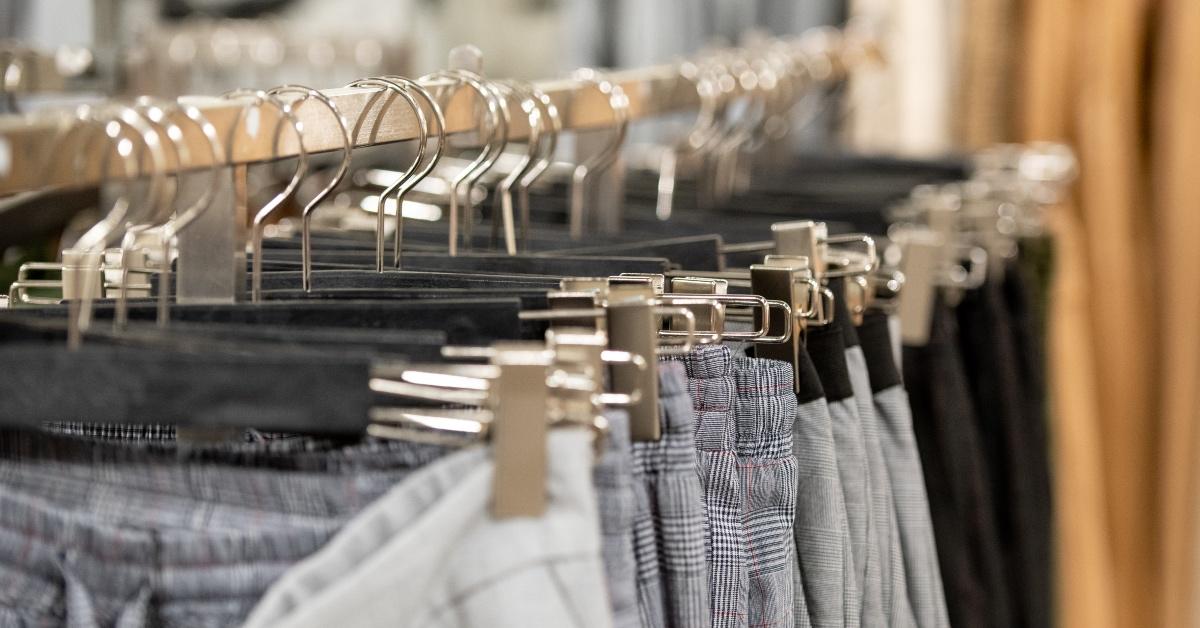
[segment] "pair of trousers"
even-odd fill
[[[887,316],[881,312],[867,312],[858,332],[874,399],[875,412],[880,424],[880,440],[890,478],[904,564],[908,600],[918,627],[949,628],[949,621],[924,476],[913,430],[911,410],[897,366]]]
[[[852,628],[860,625],[861,601],[851,547],[850,532],[833,431],[832,421],[821,380],[806,350],[800,353],[797,366],[797,406],[793,437],[793,451],[798,466],[797,501],[794,528],[798,567],[811,625],[817,628]]]
[[[495,520],[490,512],[494,468],[483,447],[459,453],[430,466],[398,486],[349,523],[332,541],[273,585],[245,626],[435,626],[610,626],[612,618],[605,587],[595,495],[592,486],[592,435],[582,428],[556,429],[548,436],[547,507],[541,516]]]
[[[789,363],[773,360],[736,357],[732,368],[736,385],[735,412],[737,464],[744,496],[742,519],[748,540],[749,626],[787,626],[810,625],[803,591],[796,591],[796,585],[804,586],[795,577],[796,561],[793,535],[798,481],[796,460],[793,454],[792,433],[796,416],[793,369]]]
[[[860,597],[855,626],[886,626],[882,597],[881,557],[876,537],[874,514],[871,505],[871,484],[865,438],[857,408],[845,353],[845,342],[841,328],[830,325],[809,331],[806,338],[806,349],[822,384],[831,418],[837,462],[849,527],[855,582]]]
[[[687,386],[696,420],[695,440],[699,477],[705,504],[705,558],[708,569],[712,628],[744,628],[749,625],[749,545],[743,521],[745,498],[738,468],[735,408],[736,383],[733,374],[733,357],[730,349],[723,345],[708,345],[699,347],[678,359],[684,366],[688,375]]]
[[[237,625],[268,586],[295,562],[317,550],[351,517],[425,461],[430,447],[390,441],[295,453],[309,470],[279,471],[266,465],[246,467],[202,461],[143,444],[107,443],[29,431],[0,431],[0,492],[15,501],[3,509],[10,518],[0,528],[6,540],[0,562],[6,575],[2,590],[27,592],[0,602],[1,624],[129,625],[135,615],[152,626]],[[231,451],[223,445],[191,449],[195,457],[224,457]],[[237,445],[239,460],[252,458],[250,445]],[[337,474],[330,469],[344,467],[362,472]],[[128,610],[134,599],[139,600],[136,613]],[[271,463],[273,455],[254,462]]]
[[[967,375],[959,348],[959,331],[954,311],[940,299],[934,309],[929,340],[923,347],[905,346],[903,354],[904,383],[911,405],[914,431],[924,474],[950,622],[955,627],[1005,627],[1014,626],[1001,546],[996,528],[990,479]]]
[[[637,570],[633,539],[635,503],[628,413],[611,409],[604,412],[608,425],[607,441],[603,452],[593,471],[593,481],[597,496],[602,556],[614,628],[640,628],[641,623],[638,609],[636,575]]]
[[[638,570],[638,603],[643,625],[651,628],[704,626],[711,620],[708,570],[705,560],[705,534],[704,499],[697,472],[697,458],[694,440],[695,423],[684,366],[676,362],[665,361],[658,364],[660,418],[663,427],[661,441],[633,443],[635,505],[634,541]]]

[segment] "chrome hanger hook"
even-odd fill
[[[512,80],[497,82],[498,87],[519,98],[521,109],[526,113],[529,130],[526,153],[522,156],[517,166],[497,185],[497,192],[500,199],[500,221],[493,213],[492,220],[492,237],[495,242],[499,228],[503,222],[505,249],[508,255],[515,255],[517,251],[517,243],[514,210],[514,200],[513,187],[519,183],[534,164],[534,160],[541,153],[541,137],[543,122],[541,109],[529,85],[523,82]]]
[[[285,94],[297,94],[302,97],[291,104],[302,103],[311,98],[324,105],[337,123],[342,143],[342,158],[334,175],[326,185],[306,203],[302,210],[302,289],[306,292],[312,292],[311,216],[314,210],[341,183],[351,164],[353,145],[345,119],[332,100],[318,90],[306,86],[294,84],[285,84],[269,89],[267,93],[273,96]]]
[[[230,128],[226,144],[227,162],[234,162],[234,150],[236,143],[236,131],[241,126],[251,110],[261,110],[264,105],[270,105],[289,123],[296,135],[298,150],[296,170],[285,188],[269,200],[254,216],[252,226],[252,277],[251,290],[252,302],[259,303],[262,299],[262,245],[264,225],[267,218],[288,198],[292,196],[307,172],[308,157],[303,140],[303,127],[295,116],[289,104],[280,102],[277,98],[261,90],[252,90],[240,89],[223,94],[223,98],[229,99],[250,97],[253,101],[240,109]],[[282,125],[277,123],[272,144],[275,156],[278,156],[279,139],[282,135]]]
[[[546,138],[539,157],[520,180],[517,188],[520,223],[519,243],[522,249],[527,249],[530,226],[530,206],[529,189],[544,173],[551,165],[556,152],[558,139],[563,127],[559,111],[549,96],[535,85],[530,84],[529,89],[534,98],[535,105],[541,110],[541,121],[545,126],[542,137]]]
[[[198,199],[165,223],[162,232],[162,250],[163,264],[160,275],[157,319],[159,327],[166,327],[169,323],[169,304],[172,277],[171,252],[174,240],[205,212],[211,208],[220,183],[222,147],[215,127],[201,112],[197,107],[176,102],[166,102],[159,104],[148,96],[137,100],[138,107],[152,106],[179,112],[192,123],[205,139],[208,147],[209,171],[209,182]],[[183,139],[182,130],[177,137],[168,132],[168,137],[175,143],[177,156],[182,161],[191,162],[186,143]]]
[[[488,133],[484,148],[471,163],[451,180],[451,190],[449,212],[449,226],[448,249],[451,256],[457,255],[459,234],[460,208],[460,191],[466,181],[474,182],[473,174],[478,170],[481,175],[483,170],[490,166],[489,158],[492,154],[497,134],[507,135],[507,130],[496,95],[471,73],[451,70],[444,70],[423,76],[418,81],[427,82],[438,80],[450,80],[454,82],[455,91],[465,84],[475,91],[485,104],[488,124]],[[473,212],[473,205],[470,195],[471,188],[468,188],[467,201],[468,210]]]
[[[612,111],[614,132],[608,144],[600,151],[584,162],[576,166],[572,176],[569,215],[569,227],[570,237],[576,240],[581,239],[583,234],[587,191],[587,183],[593,175],[602,172],[611,166],[616,160],[627,133],[629,100],[621,86],[610,80],[597,70],[588,67],[575,71],[572,78],[581,83],[592,85],[607,98],[607,102]]]
[[[412,110],[418,122],[418,144],[417,153],[413,161],[403,172],[400,178],[381,192],[377,197],[376,236],[376,257],[375,270],[382,273],[384,269],[385,243],[386,200],[412,178],[423,160],[427,149],[428,133],[427,120],[422,109],[405,85],[389,78],[367,78],[356,80],[347,86],[352,87],[374,87],[380,89],[370,99],[355,124],[352,137],[357,138],[367,113],[373,109],[375,103],[383,93],[390,91],[404,100]],[[379,124],[394,103],[394,99],[389,99],[375,121],[377,130]],[[396,209],[398,225],[402,217],[402,207],[398,204]]]
[[[430,93],[416,81],[396,75],[386,75],[384,79],[396,82],[415,92],[429,107],[437,124],[437,142],[433,153],[420,172],[397,187],[395,194],[397,210],[397,221],[394,236],[393,268],[400,269],[402,265],[403,222],[403,202],[408,193],[425,179],[436,167],[444,154],[446,143],[446,126],[444,114],[440,106]]]

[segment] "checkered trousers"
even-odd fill
[[[737,435],[734,414],[735,381],[732,372],[733,359],[729,347],[718,345],[699,347],[694,351],[680,358],[688,373],[687,385],[696,419],[695,443],[698,454],[700,480],[706,506],[706,559],[709,567],[712,622],[714,628],[744,628],[748,626],[749,575],[748,570],[748,542],[742,518],[744,499],[735,448]]]
[[[853,628],[859,626],[861,601],[855,576],[848,521],[842,486],[838,471],[832,423],[828,406],[823,397],[798,405],[793,437],[793,448],[799,472],[795,526],[794,534],[807,605],[812,625],[818,628]]]
[[[796,596],[804,593],[796,591],[793,525],[795,516],[798,476],[792,436],[797,407],[792,366],[786,362],[738,357],[734,359],[736,446],[737,458],[744,496],[743,522],[749,543],[749,625],[753,627],[788,627],[796,625]]]
[[[874,398],[877,414],[881,421],[881,440],[890,472],[905,564],[909,599],[919,626],[923,628],[946,628],[950,626],[931,517],[929,501],[924,481],[924,475],[912,427],[912,416],[907,394],[902,386],[897,385],[875,393]]]
[[[636,564],[633,540],[635,506],[628,415],[625,411],[609,410],[605,412],[609,426],[606,447],[593,470],[593,483],[596,489],[601,536],[601,547],[614,628],[641,628],[637,601]]]
[[[639,607],[644,625],[688,628],[707,625],[710,621],[708,573],[705,561],[704,500],[697,473],[697,460],[694,440],[695,420],[686,386],[685,368],[679,363],[664,362],[659,364],[660,405],[664,436],[657,442],[633,442],[635,503],[634,540],[638,565]]]
[[[142,441],[176,441],[176,425],[156,424],[113,424],[78,422],[48,422],[42,426],[49,432],[72,436],[89,438],[101,440]]]
[[[876,412],[865,358],[860,345],[846,348],[848,369],[863,430],[871,488],[871,504],[876,542],[879,548],[882,609],[887,625],[902,628],[917,625],[907,594],[908,588],[891,480],[880,439],[881,428]]]

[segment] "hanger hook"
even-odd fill
[[[505,138],[507,134],[506,122],[501,110],[500,99],[474,74],[466,71],[444,70],[423,76],[417,80],[424,83],[439,80],[451,80],[455,89],[451,96],[464,84],[473,89],[485,104],[489,131],[484,148],[469,165],[452,178],[449,213],[449,226],[448,251],[451,256],[457,255],[459,232],[459,222],[461,210],[459,203],[461,190],[465,181],[472,185],[478,176],[473,176],[477,170],[480,175],[491,165],[489,158],[493,150],[497,134]],[[471,198],[471,187],[467,187],[467,211],[473,212],[473,202]]]
[[[176,113],[180,113],[200,132],[208,147],[206,158],[210,160],[209,181],[198,198],[190,205],[181,211],[177,211],[174,216],[164,224],[162,232],[162,252],[163,264],[160,275],[157,319],[159,327],[166,327],[169,323],[169,304],[172,274],[171,261],[171,250],[174,239],[188,228],[212,206],[220,183],[222,149],[216,128],[197,107],[176,102],[160,102],[145,95],[136,101],[138,106],[152,106],[166,108]],[[179,135],[167,134],[176,146],[177,156],[183,162],[192,163],[182,131],[175,127]]]
[[[378,194],[376,213],[376,272],[383,272],[385,251],[385,226],[387,199],[408,180],[412,177],[421,163],[427,150],[428,130],[427,120],[421,107],[406,87],[394,80],[377,77],[356,80],[347,86],[356,88],[369,87],[380,88],[373,94],[355,123],[353,135],[356,140],[368,112],[372,111],[375,103],[382,94],[389,91],[403,99],[413,112],[417,120],[418,140],[417,153],[412,162],[403,172],[400,178]],[[372,136],[376,133],[387,112],[394,103],[394,97],[385,101],[383,110],[376,116]],[[398,206],[396,210],[398,218],[402,213],[402,207]]]
[[[513,187],[519,183],[541,153],[541,134],[544,123],[543,115],[529,84],[514,80],[498,81],[495,86],[503,93],[516,96],[520,99],[520,109],[526,113],[529,132],[526,151],[516,166],[496,187],[500,202],[499,221],[494,211],[492,217],[492,240],[496,241],[502,222],[504,234],[505,248],[508,255],[515,255],[517,251],[517,242],[514,215],[514,200]]]
[[[126,329],[128,319],[128,281],[138,236],[158,224],[169,222],[179,189],[178,172],[183,163],[190,161],[190,154],[186,146],[179,143],[182,133],[178,127],[170,121],[162,108],[152,105],[135,101],[135,105],[125,107],[142,125],[143,130],[154,138],[155,142],[142,141],[149,150],[154,168],[154,178],[147,196],[147,208],[145,216],[128,223],[118,250],[118,290],[114,320],[114,331]],[[170,186],[165,172],[167,164],[166,156],[162,149],[163,145],[169,147],[174,157],[176,173]],[[165,293],[160,285],[160,313],[162,297]]]
[[[296,135],[298,148],[297,165],[295,172],[285,188],[269,200],[254,216],[252,226],[252,302],[259,303],[262,298],[262,245],[264,224],[266,219],[289,197],[293,195],[307,171],[308,156],[304,146],[302,126],[293,113],[290,103],[283,103],[275,97],[261,90],[240,89],[225,93],[222,97],[227,99],[244,98],[250,97],[252,101],[240,109],[231,126],[226,143],[227,162],[234,162],[234,150],[236,143],[236,130],[241,126],[251,110],[261,110],[264,105],[270,105],[289,123]],[[278,155],[279,141],[282,135],[282,125],[277,123],[272,144],[274,153]]]
[[[562,123],[558,108],[547,94],[535,85],[529,83],[528,87],[534,98],[534,102],[541,112],[541,121],[545,126],[543,135],[546,139],[538,159],[520,180],[517,191],[521,220],[520,241],[522,249],[527,249],[530,226],[530,208],[529,189],[550,166],[556,153],[558,137],[562,130]]]
[[[312,291],[311,216],[316,207],[341,183],[351,164],[353,145],[345,119],[333,101],[320,91],[306,86],[294,84],[285,84],[270,89],[266,92],[274,97],[284,94],[299,94],[301,98],[291,104],[302,103],[310,98],[314,99],[324,105],[334,119],[338,126],[342,143],[342,158],[334,175],[324,187],[306,203],[302,210],[302,289],[306,292]]]
[[[71,300],[68,331],[68,346],[77,349],[82,343],[82,333],[90,324],[93,287],[103,286],[102,261],[103,250],[113,236],[121,232],[121,227],[128,225],[131,203],[129,196],[123,193],[103,219],[78,238],[70,248],[64,251],[64,273],[68,266],[82,266],[83,274],[79,298]],[[101,112],[85,106],[76,111],[80,120],[101,125],[103,132],[124,162],[126,174],[136,165],[138,176],[142,174],[140,161],[132,140],[123,136],[127,130],[148,150],[153,169],[145,200],[149,202],[161,196],[165,167],[165,160],[157,133],[131,106],[121,105]],[[101,162],[101,178],[107,177],[112,150],[105,150]],[[116,325],[123,325],[124,312],[118,306]],[[90,139],[84,145],[88,148],[82,153],[90,153]],[[101,273],[93,283],[91,272]],[[76,167],[81,166],[81,158],[77,155]],[[125,286],[122,282],[122,299]]]
[[[584,162],[576,166],[572,177],[569,222],[570,237],[575,240],[581,239],[583,234],[587,184],[592,175],[602,172],[612,165],[617,158],[627,132],[628,120],[629,99],[620,85],[610,80],[597,70],[590,68],[583,68],[574,72],[573,79],[581,83],[592,85],[607,98],[607,102],[612,111],[614,121],[613,126],[615,130],[608,144],[600,151]]]
[[[402,265],[403,222],[404,224],[403,209],[404,200],[408,193],[424,180],[438,164],[443,156],[446,144],[446,125],[444,115],[440,106],[430,93],[415,80],[395,75],[388,75],[381,78],[396,82],[414,91],[429,107],[437,124],[437,140],[434,151],[424,167],[415,175],[396,187],[395,195],[397,211],[397,222],[394,234],[393,268],[400,269]]]

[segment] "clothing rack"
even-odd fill
[[[103,176],[101,153],[92,154],[82,161],[62,158],[60,141],[77,118],[61,112],[52,115],[0,116],[0,158],[8,167],[0,172],[0,195],[42,189],[91,186],[118,175]],[[609,72],[606,78],[623,89],[629,101],[627,118],[631,121],[696,109],[701,103],[695,84],[675,64]],[[239,125],[233,141],[233,157],[219,156],[225,166],[267,161],[299,155],[297,137],[285,130],[276,145],[272,132],[251,132],[238,120],[246,102],[203,96],[180,97],[180,104],[193,105],[212,123],[223,143],[229,137],[232,125]],[[359,137],[352,138],[355,148],[418,138],[418,122],[411,109],[399,104],[386,109],[377,102],[378,88],[336,88],[323,90],[351,126],[369,106]],[[534,82],[557,106],[564,130],[600,129],[613,125],[614,115],[607,98],[591,84],[567,78]],[[843,76],[856,59],[867,59],[868,45],[821,31],[795,45],[795,52],[825,57],[826,80]],[[322,103],[305,101],[292,112],[303,127],[303,147],[307,154],[342,150],[341,130]],[[475,131],[478,96],[472,89],[458,89],[443,106],[447,135]],[[167,166],[164,173],[211,167],[211,152],[200,134],[186,133],[188,158],[180,165]],[[528,136],[529,126],[523,116],[513,115],[506,136],[512,141]],[[275,129],[282,116],[271,107],[260,107],[258,129]],[[189,125],[181,112],[173,112],[174,120],[185,130]],[[451,85],[447,82],[422,82],[427,89]],[[384,118],[375,130],[374,124],[382,111]]]

